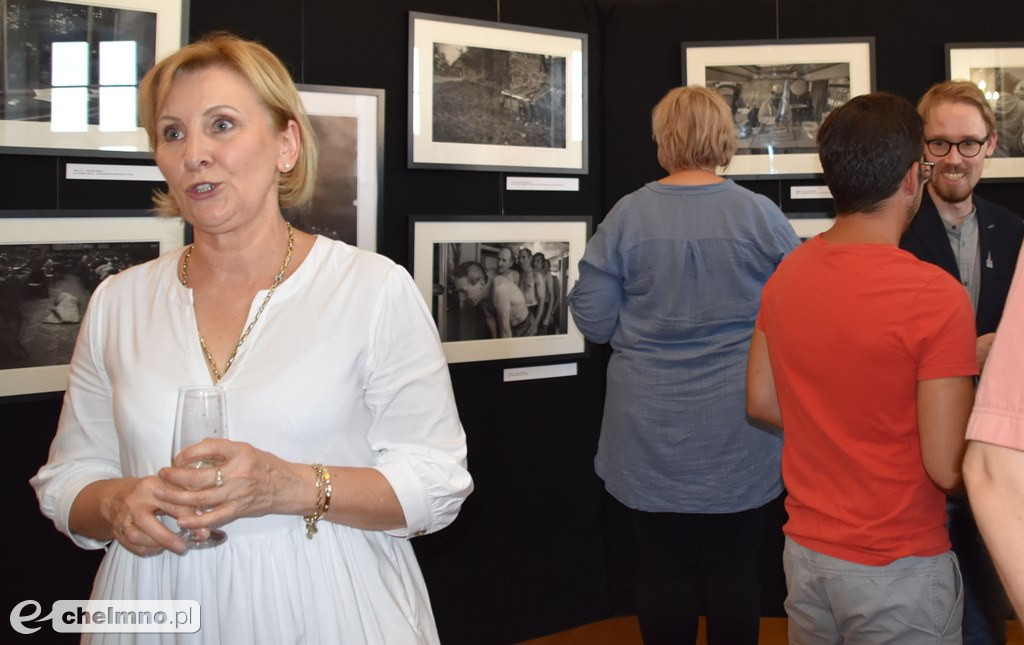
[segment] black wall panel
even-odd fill
[[[803,0],[736,0],[727,4],[677,0],[383,0],[372,2],[338,2],[334,0],[191,0],[191,36],[224,28],[264,42],[286,62],[297,81],[312,84],[373,87],[386,89],[383,227],[379,235],[381,252],[404,265],[408,260],[410,214],[592,215],[595,226],[619,197],[660,176],[649,126],[650,110],[664,92],[681,82],[680,43],[686,41],[873,36],[876,40],[876,87],[914,99],[944,75],[944,42],[1019,40],[1024,11],[1018,0],[975,0],[969,16],[951,1],[826,3]],[[579,362],[577,377],[503,384],[500,364],[460,364],[450,367],[457,401],[469,442],[469,461],[478,486],[454,526],[415,541],[444,643],[509,643],[631,610],[631,543],[622,521],[622,507],[605,495],[592,467],[600,424],[608,347],[596,346]],[[580,177],[580,192],[506,192],[507,173],[408,169],[406,160],[408,11],[414,11],[581,32],[588,34],[589,174]],[[99,553],[79,551],[40,516],[27,480],[44,460],[60,407],[60,396],[48,395],[0,402],[0,424],[9,442],[2,471],[15,529],[6,532],[3,568],[5,608],[31,598],[47,606],[54,600],[87,597]],[[40,155],[0,155],[0,209],[148,208],[151,184],[84,186],[62,179],[66,162],[90,160]],[[830,203],[790,201],[789,186],[821,183],[821,179],[742,181],[790,211],[828,210]],[[764,567],[766,615],[781,613],[779,509]],[[1022,182],[984,182],[978,192],[1024,214]]]
[[[223,30],[232,32],[244,37],[259,40],[274,52],[288,67],[294,78],[301,79],[305,51],[303,47],[303,30],[307,14],[303,2],[284,0],[261,0],[254,2],[243,0],[190,0],[189,28],[190,40],[211,32]]]
[[[60,166],[59,158],[48,156],[25,155],[0,155],[0,173],[2,190],[0,196],[3,209],[58,209]]]
[[[62,599],[83,599],[89,597],[93,578],[100,563],[103,552],[78,550],[66,537],[55,530],[52,523],[40,513],[37,501],[28,481],[46,460],[49,446],[60,410],[60,399],[49,394],[12,401],[0,402],[0,425],[4,438],[2,485],[6,493],[4,502],[7,509],[2,545],[4,555],[0,572],[4,614],[8,614],[17,604],[25,600],[36,600],[43,608],[41,616],[47,615],[53,602]],[[7,643],[35,637],[41,642],[73,644],[79,641],[78,634],[56,634],[46,624],[34,636],[20,636],[11,629],[9,622],[4,621],[0,631],[0,641]]]

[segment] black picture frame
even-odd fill
[[[413,278],[438,326],[448,363],[491,361],[535,361],[586,355],[587,346],[566,305],[566,296],[578,277],[578,266],[591,232],[592,219],[588,216],[456,216],[412,215],[410,229],[411,262]],[[553,333],[526,337],[492,338],[481,322],[480,313],[468,312],[455,288],[452,273],[458,264],[468,261],[479,262],[490,275],[502,245],[542,253],[550,260],[559,298],[556,328]]]
[[[568,174],[588,174],[587,81],[588,35],[582,33],[410,12],[409,77],[408,167],[489,171],[526,171]]]
[[[187,41],[189,0],[9,0],[3,4],[3,72],[0,108],[0,153],[125,158],[152,158],[148,138],[134,114],[138,82],[155,62],[180,48]],[[70,52],[61,58],[80,63],[58,79],[52,72],[55,44]],[[48,21],[60,23],[60,31],[48,37],[31,29]],[[104,58],[104,47],[125,45],[129,42],[137,42],[126,57],[124,50],[112,51]],[[71,106],[64,114],[75,115],[53,121],[53,107],[57,104]],[[136,61],[116,70],[119,65],[100,65],[106,59],[121,63],[128,57]],[[107,108],[118,104],[131,113]],[[16,30],[11,27],[18,21],[27,23]],[[135,127],[123,125],[135,118]]]
[[[815,140],[817,128],[831,110],[854,96],[875,90],[875,50],[873,37],[682,42],[682,84],[714,87],[727,99],[736,121],[737,151],[728,168],[719,168],[719,173],[738,179],[764,179],[781,177],[808,177],[821,173]]]
[[[68,366],[80,322],[73,314],[81,315],[96,285],[111,273],[183,246],[185,238],[185,224],[180,218],[155,216],[148,210],[51,210],[3,211],[0,215],[0,397],[20,396],[65,390]],[[93,267],[87,256],[103,262]]]
[[[1017,42],[967,43],[945,43],[946,80],[966,80],[977,84],[991,105],[996,120],[997,142],[995,154],[984,161],[983,181],[1018,180],[1024,178],[1024,41]]]
[[[385,89],[299,84],[298,89],[307,115],[317,136],[320,150],[317,179],[312,200],[308,205],[286,209],[285,217],[301,230],[324,235],[376,253],[379,247],[378,237],[382,224],[383,183],[384,177]]]

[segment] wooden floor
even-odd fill
[[[635,615],[605,620],[551,635],[523,642],[518,645],[643,645]],[[786,645],[786,618],[762,618],[759,641],[760,645]],[[1011,621],[1008,625],[1008,638],[1007,645],[1024,645],[1024,633],[1019,622]],[[702,617],[699,629],[697,645],[706,645],[705,626]]]

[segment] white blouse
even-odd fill
[[[178,251],[105,280],[92,295],[75,348],[61,417],[48,462],[32,480],[44,514],[83,548],[109,548],[98,573],[92,595],[95,599],[167,599],[200,601],[202,629],[195,635],[95,634],[92,642],[434,643],[437,637],[427,592],[407,537],[440,530],[453,521],[473,485],[466,467],[466,445],[436,327],[408,272],[386,258],[320,237],[301,266],[279,286],[221,383],[228,399],[228,436],[293,462],[376,468],[389,480],[403,508],[408,528],[378,533],[322,521],[313,540],[306,539],[302,517],[279,515],[239,519],[223,527],[229,540],[213,549],[140,558],[119,546],[70,533],[67,519],[74,499],[85,486],[97,480],[150,475],[169,463],[177,392],[180,386],[211,383],[198,338],[191,290],[181,286],[176,274]],[[260,291],[250,307],[250,320],[266,294]]]

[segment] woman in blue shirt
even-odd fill
[[[723,99],[713,90],[697,86],[672,89],[653,110],[652,125],[660,165],[670,174],[620,199],[597,229],[579,265],[580,278],[568,298],[577,327],[594,343],[611,343],[613,353],[607,369],[607,392],[595,468],[610,493],[629,508],[639,548],[637,611],[645,643],[695,642],[699,607],[706,607],[709,643],[757,643],[759,620],[758,558],[767,504],[783,493],[780,468],[781,434],[749,425],[745,413],[746,357],[763,285],[785,255],[800,242],[776,204],[717,175],[715,168],[728,165],[736,149],[733,119]]]

